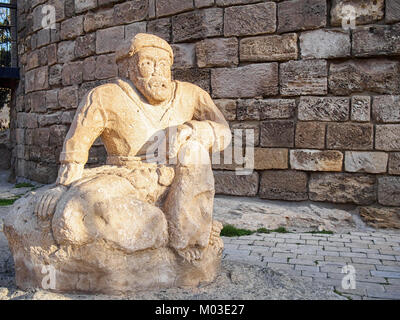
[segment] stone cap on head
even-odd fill
[[[172,66],[174,56],[173,55],[173,51],[171,47],[168,42],[157,36],[150,34],[138,33],[130,40],[125,42],[120,46],[116,52],[116,60],[117,62],[124,59],[129,57],[133,57],[136,53],[142,49],[142,48],[151,47],[162,49],[168,52],[170,56],[171,60],[171,64]]]

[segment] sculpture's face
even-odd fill
[[[150,47],[141,49],[133,58],[130,63],[134,64],[130,66],[130,78],[135,85],[152,105],[159,104],[171,98],[172,91],[171,60],[167,51],[157,48],[152,48]]]

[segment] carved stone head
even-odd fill
[[[117,52],[117,63],[121,64],[122,60],[124,68],[127,68],[127,75],[137,88],[149,102],[154,105],[158,105],[170,99],[173,92],[173,87],[171,69],[173,62],[173,52],[171,46],[164,40],[154,35],[139,33],[128,43],[124,44]]]

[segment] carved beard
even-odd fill
[[[135,84],[139,90],[147,99],[151,103],[161,103],[167,100],[170,96],[172,85],[171,80],[164,77],[153,76],[149,78],[137,77],[135,83]]]

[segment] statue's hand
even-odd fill
[[[168,140],[168,158],[171,159],[176,157],[182,145],[192,136],[193,130],[190,126],[189,126],[185,124],[178,126],[176,131]]]
[[[44,220],[49,217],[50,217],[54,214],[55,208],[59,200],[66,189],[66,187],[62,185],[59,185],[54,188],[50,189],[43,193],[43,194],[39,199],[34,210],[34,213],[37,214],[40,219]]]

